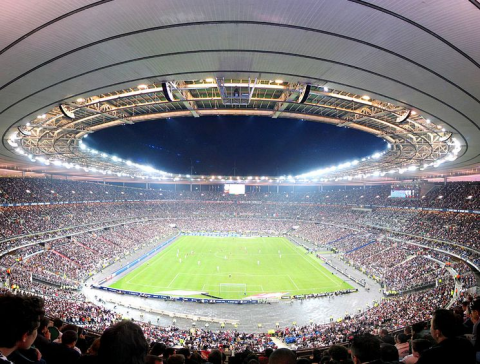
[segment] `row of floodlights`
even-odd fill
[[[275,182],[322,182],[361,179],[372,177],[382,177],[388,174],[393,174],[397,173],[402,174],[407,171],[424,170],[432,166],[437,167],[448,161],[452,161],[456,159],[461,149],[460,143],[457,139],[453,138],[449,145],[453,146],[452,151],[443,158],[433,162],[425,164],[420,167],[416,165],[411,165],[404,168],[393,169],[386,171],[375,171],[368,173],[329,178],[318,178],[322,175],[329,173],[348,169],[356,166],[361,162],[380,159],[386,152],[376,153],[371,156],[349,162],[344,163],[297,176],[282,176],[275,178],[263,176],[261,177],[255,177],[251,176],[247,177],[203,176],[199,178],[192,178],[192,176],[179,174],[177,175],[156,169],[150,166],[141,165],[136,163],[89,148],[86,144],[80,141],[80,149],[84,151],[107,161],[124,164],[128,167],[136,168],[147,175],[135,173],[131,174],[123,172],[114,172],[110,169],[104,169],[93,167],[89,167],[58,160],[50,160],[41,156],[35,157],[27,153],[17,145],[15,150],[18,154],[27,156],[31,161],[68,169],[74,169],[78,170],[82,169],[86,172],[99,173],[105,175],[116,175],[119,177],[125,177],[160,180],[170,180],[177,181],[184,178],[190,179],[192,181],[205,181],[238,182],[242,181],[247,182],[251,181],[268,183]]]
[[[353,176],[346,176],[328,179],[319,177],[330,173],[348,169],[368,160],[376,160],[382,157],[386,152],[382,152],[376,153],[371,156],[356,160],[302,174],[295,177],[289,176],[283,176],[274,179],[282,182],[286,180],[290,182],[300,181],[301,182],[321,182],[345,180],[382,176],[389,174],[398,173],[402,174],[406,171],[423,170],[431,166],[436,167],[446,162],[455,160],[461,149],[460,143],[454,137],[449,144],[454,146],[453,150],[445,157],[436,161],[420,166],[412,165],[406,168],[400,168],[387,171],[376,171],[365,174],[360,174]],[[47,165],[61,166],[69,169],[73,168],[78,169],[82,169],[86,172],[102,173],[106,175],[115,174],[120,177],[129,177],[133,178],[138,177],[143,179],[147,178],[147,176],[135,174],[131,175],[124,172],[113,172],[108,169],[104,170],[56,160],[50,160],[43,157],[34,157],[28,154],[20,147],[16,141],[20,137],[14,132],[7,141],[12,148],[20,155],[25,155],[33,162],[38,161]],[[155,169],[150,166],[141,165],[115,156],[110,156],[105,153],[89,148],[80,140],[80,148],[84,151],[89,152],[93,155],[99,155],[103,159],[110,160],[116,163],[123,163],[128,167],[134,167],[147,174],[150,179],[171,179],[178,180],[185,176],[180,175],[175,176],[171,173]],[[240,180],[248,181],[252,180],[273,182],[273,178],[261,177],[251,177],[243,178],[237,177],[237,181]],[[220,176],[202,177],[199,181],[207,179],[211,181],[217,180],[226,181],[235,181],[231,177],[227,179]],[[148,85],[139,85],[138,90],[144,90],[148,89]],[[43,114],[36,117],[39,119],[46,119],[47,115]],[[444,131],[446,130],[440,125],[432,125],[435,127]],[[366,95],[361,98],[367,101],[371,98]],[[214,79],[204,79],[208,82],[214,82]],[[275,80],[276,83],[283,83],[283,80]],[[427,124],[431,124],[430,119],[425,119]],[[78,99],[77,102],[84,102],[84,99]],[[328,88],[324,86],[324,91],[327,92]],[[30,122],[25,125],[30,127]],[[188,174],[184,177],[191,178]],[[411,114],[417,114],[413,110]],[[153,175],[161,175],[157,178]],[[387,148],[391,148],[390,143]]]
[[[454,137],[452,141],[447,143],[454,148],[445,157],[432,162],[423,164],[422,166],[412,165],[405,167],[397,168],[386,171],[374,171],[370,173],[324,179],[322,177],[321,181],[333,181],[346,180],[359,179],[371,177],[382,177],[388,174],[393,174],[397,173],[402,174],[408,171],[424,170],[430,167],[438,167],[442,164],[448,161],[453,161],[458,158],[458,154],[461,150],[461,143]],[[376,160],[382,157],[382,156],[388,152],[378,152],[368,157],[362,158],[360,161],[356,160],[317,170],[297,176],[300,181],[308,181],[308,178],[321,176],[330,173],[348,169],[357,165],[361,162],[364,162],[370,160]]]

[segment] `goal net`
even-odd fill
[[[220,283],[219,285],[219,289],[220,293],[246,293],[247,289],[247,285],[246,284],[226,283]]]

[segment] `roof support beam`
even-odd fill
[[[196,118],[200,116],[197,111],[198,107],[196,103],[194,103],[196,102],[189,100],[193,98],[190,92],[190,91],[184,89],[182,90],[178,88],[176,84],[172,82],[170,82],[171,90],[174,95],[175,96],[182,100],[182,103],[191,113]]]
[[[294,91],[290,92],[286,90],[282,95],[281,99],[282,98],[283,102],[277,103],[275,107],[275,110],[272,116],[272,118],[278,118],[281,114],[286,108],[289,104],[289,103],[297,101],[302,91],[302,89],[298,87]]]

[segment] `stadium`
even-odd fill
[[[413,342],[402,352],[403,337],[430,340],[429,349],[444,339],[456,344],[448,352],[463,363],[475,363],[468,350],[480,352],[476,324],[479,320],[480,214],[480,50],[478,46],[480,4],[477,0],[408,2],[344,0],[235,2],[123,0],[26,2],[9,0],[2,4],[0,72],[0,233],[1,319],[14,335],[23,313],[8,300],[42,298],[47,319],[76,334],[82,356],[95,338],[106,336],[110,327],[133,322],[150,348],[164,343],[163,364],[178,364],[165,354],[172,348],[199,354],[195,364],[214,362],[208,355],[219,349],[234,363],[260,360],[268,349],[289,348],[312,363],[319,363],[317,348],[326,356],[334,346],[350,347],[355,363],[368,363],[355,346],[355,337],[372,334],[379,343],[387,343],[384,333],[394,334],[400,358],[416,354]],[[55,354],[36,338],[33,348],[22,344],[37,327],[13,341],[0,337],[0,359],[18,363],[34,349],[43,354],[46,363],[77,362]],[[224,129],[235,130],[229,143],[239,150],[238,158],[199,142],[208,124],[209,134],[222,135]],[[295,133],[307,128],[327,128],[321,138],[308,129],[320,151],[308,166],[302,162],[312,154],[306,134],[296,141]],[[455,337],[430,324],[438,311],[456,318]],[[154,125],[179,148],[168,154],[165,144],[152,142]],[[180,145],[196,139],[194,155],[184,158]],[[234,167],[221,170],[216,164],[222,153]],[[254,138],[263,140],[261,148],[251,153]],[[321,148],[330,138],[337,146],[329,151]],[[234,124],[246,125],[244,140]],[[156,154],[155,161],[142,154],[147,149]],[[280,168],[272,155],[285,162]],[[431,363],[420,354],[419,363]],[[267,124],[265,135],[258,127]]]

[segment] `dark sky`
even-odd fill
[[[106,129],[94,133],[84,140],[87,145],[100,151],[137,163],[154,166],[155,168],[175,173],[189,174],[193,165],[193,174],[204,175],[273,175],[297,175],[315,169],[360,158],[386,149],[386,144],[383,140],[372,135],[351,129],[341,128],[326,124],[298,120],[245,116],[217,116],[213,117],[164,119]]]

